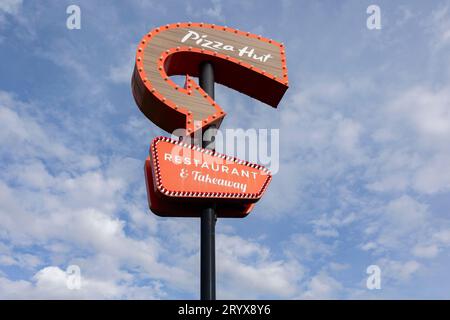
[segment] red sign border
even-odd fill
[[[158,136],[152,142],[150,148],[151,161],[155,187],[163,195],[172,198],[213,199],[220,199],[247,200],[255,202],[261,198],[268,186],[272,178],[270,171],[266,167],[220,153],[210,150],[201,148],[197,146],[177,141],[168,137]],[[157,144],[162,141],[167,142],[186,148],[187,148],[213,156],[222,158],[235,163],[252,167],[267,173],[267,178],[258,193],[254,193],[242,194],[238,192],[191,192],[171,191],[164,188],[161,175],[158,155],[157,150]]]

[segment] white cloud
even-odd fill
[[[335,119],[338,123],[334,137],[335,141],[335,144],[340,146],[344,152],[354,153],[353,152],[358,149],[359,139],[361,135],[362,127],[359,123],[352,119],[343,119],[340,115]]]
[[[441,243],[445,245],[450,245],[450,229],[445,229],[447,230],[441,230],[434,234],[434,238]]]
[[[319,218],[311,220],[311,223],[314,227],[314,231],[317,236],[330,237],[338,237],[339,235],[338,228],[347,226],[353,223],[357,218],[356,214],[353,212],[346,214],[340,211],[336,210],[331,214],[322,214]]]
[[[450,153],[443,155],[440,154],[430,158],[420,169],[418,169],[413,181],[413,185],[414,189],[420,192],[427,194],[433,194],[443,192],[448,192],[450,189],[450,171],[448,168],[450,161]]]
[[[382,280],[383,282],[387,281],[402,282],[409,281],[413,275],[417,273],[420,269],[422,267],[421,264],[414,260],[403,261],[387,259],[388,258],[383,258],[376,264],[380,266]]]
[[[300,283],[304,273],[303,268],[299,263],[292,259],[284,260],[275,260],[271,259],[268,249],[258,243],[249,241],[240,237],[224,235],[217,236],[217,270],[220,277],[218,286],[221,289],[219,298],[226,299],[254,299],[274,296],[284,298],[292,297],[298,293]]]
[[[428,215],[427,207],[414,199],[408,196],[401,196],[401,197],[392,201],[387,205],[385,213],[386,215],[386,221],[392,224],[394,229],[398,230],[402,228],[401,233],[405,233],[422,226],[426,223]]]
[[[195,5],[191,4],[191,2],[187,2],[186,7],[186,13],[190,16],[197,18],[203,18],[207,17],[216,21],[220,22],[224,22],[225,20],[224,13],[223,15],[222,8],[222,1],[220,0],[211,0],[211,6],[207,7]]]
[[[50,266],[40,270],[34,275],[30,281],[21,280],[13,281],[0,276],[0,287],[3,287],[0,291],[0,297],[3,299],[96,299],[100,298],[109,299],[119,299],[123,298],[138,299],[156,299],[164,297],[160,284],[156,282],[146,286],[133,286],[133,284],[123,279],[117,282],[105,280],[101,280],[87,277],[81,274],[81,288],[78,290],[69,289],[67,282],[68,278],[65,270],[55,266]]]
[[[412,250],[413,254],[418,257],[425,258],[433,258],[437,256],[439,252],[439,249],[437,245],[433,244],[431,245],[426,246],[424,245],[416,245]]]
[[[2,0],[0,3],[0,14],[2,12],[14,15],[18,13],[22,5],[23,0]]]
[[[450,43],[450,24],[448,20],[450,14],[449,5],[447,4],[435,8],[427,22],[427,24],[429,31],[432,35],[431,42],[432,47],[436,50],[441,49]]]
[[[323,242],[320,238],[315,237],[310,234],[297,234],[299,233],[291,235],[289,240],[286,244],[285,249],[286,255],[294,257],[301,261],[302,260],[320,259],[324,257],[330,256],[333,254],[333,250],[336,249],[336,245]]]
[[[378,247],[377,243],[373,242],[368,242],[363,244],[362,243],[361,248],[364,252],[365,251],[373,250],[377,248]]]
[[[394,249],[395,248],[401,248],[408,243],[417,239],[417,232],[423,231],[428,221],[429,213],[425,205],[408,196],[400,196],[402,197],[390,201],[385,208],[382,218],[378,222],[378,227],[380,231],[377,242],[386,248]]]
[[[418,241],[416,245],[412,248],[412,252],[414,256],[421,258],[431,259],[437,257],[440,252],[445,250],[450,244],[450,229],[444,229],[437,231],[433,230],[429,232],[426,237]]]
[[[130,84],[134,66],[136,45],[134,44],[129,46],[128,46],[126,50],[120,50],[123,52],[122,57],[118,65],[114,65],[109,68],[109,72],[108,79],[114,83],[122,84],[125,83]]]
[[[17,261],[12,257],[8,255],[0,255],[0,265],[8,266],[17,264]]]
[[[29,111],[30,107],[22,102],[14,100],[12,96],[6,92],[0,91],[0,125],[2,129],[0,132],[0,139],[3,141],[2,146],[3,150],[8,151],[12,154],[18,156],[22,156],[27,152],[44,153],[48,156],[54,156],[60,158],[68,158],[71,154],[67,147],[62,144],[55,141],[52,143],[48,143],[52,139],[29,115],[18,115],[17,110]]]
[[[323,271],[312,277],[307,286],[306,292],[299,297],[302,299],[338,299],[339,295],[343,288],[342,284],[335,279],[330,276],[325,272]]]
[[[350,268],[350,265],[348,264],[344,264],[335,262],[331,262],[329,266],[331,271],[341,271],[346,270]]]
[[[111,67],[109,75],[109,78],[112,82],[117,83],[127,83],[131,82],[131,76],[133,68],[133,64],[132,63],[128,63],[120,66]]]
[[[422,141],[419,142],[429,143],[435,140],[441,141],[450,135],[450,115],[447,107],[450,102],[450,94],[447,87],[437,90],[432,89],[422,86],[418,86],[405,91],[396,98],[389,106],[389,113],[393,116],[408,121],[404,124],[409,124],[413,129],[417,131],[418,136]]]
[[[450,191],[450,176],[445,168],[450,158],[450,148],[448,142],[450,135],[450,115],[447,108],[450,103],[450,96],[448,86],[440,89],[434,89],[424,86],[417,86],[403,91],[383,108],[383,120],[372,135],[380,150],[372,161],[372,168],[368,177],[374,181],[368,183],[368,189],[381,192],[413,190],[420,193],[431,194]]]

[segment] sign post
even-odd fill
[[[212,203],[204,209],[203,209],[201,217],[201,248],[200,252],[201,258],[201,277],[200,281],[201,291],[201,300],[215,300],[216,296],[215,275],[215,226],[216,222],[215,203]],[[213,99],[215,98],[214,85],[214,70],[211,62],[205,62],[200,65],[199,80],[200,87]],[[202,138],[202,144],[203,148],[211,150],[215,149],[214,133],[215,129],[215,125],[213,125],[207,129]]]
[[[159,136],[153,140],[144,166],[149,208],[155,214],[164,217],[196,217],[201,219],[201,278],[201,300],[216,300],[215,276],[215,226],[217,218],[242,218],[248,215],[265,192],[272,178],[270,172],[262,166],[215,152],[215,134],[227,113],[214,101],[214,86],[216,82],[231,88],[276,108],[288,88],[288,78],[284,45],[268,38],[224,26],[204,23],[185,22],[169,24],[151,30],[139,41],[131,84],[135,102],[145,116],[162,129],[181,139],[177,140]],[[186,81],[183,88],[171,80],[171,75],[186,75]],[[198,84],[190,77],[199,77]],[[192,136],[193,144],[187,143]]]

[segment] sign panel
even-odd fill
[[[276,41],[232,28],[203,23],[188,23],[168,24],[155,29],[143,36],[137,49],[134,73],[132,79],[133,96],[141,111],[153,122],[161,128],[171,133],[176,129],[183,128],[186,135],[191,135],[196,131],[215,124],[218,128],[226,113],[189,76],[198,76],[200,64],[205,61],[212,62],[215,72],[215,81],[275,107],[277,106],[288,87],[288,79],[284,46]],[[172,75],[186,75],[186,83],[184,87],[180,87],[169,78]]]
[[[162,198],[161,193],[157,193],[153,183],[154,180],[150,157],[149,156],[145,162],[145,172],[149,209],[158,216],[169,217],[200,217],[202,211],[210,200],[204,199],[202,202],[198,201],[185,201],[181,198],[175,200],[168,198]],[[215,212],[218,218],[242,218],[248,215],[254,207],[254,203],[222,202],[214,204],[215,208]]]
[[[208,199],[213,199],[220,202],[228,202],[253,203],[259,200],[265,191],[272,177],[268,169],[262,166],[195,146],[175,141],[165,137],[158,137],[153,140],[150,149],[150,162],[153,179],[153,188],[160,198],[176,200],[181,199],[185,200]]]

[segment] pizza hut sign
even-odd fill
[[[198,131],[204,131],[213,124],[218,129],[227,113],[190,77],[199,77],[199,66],[204,62],[210,62],[214,67],[214,77],[216,82],[236,90],[273,107],[277,107],[289,85],[284,45],[274,40],[228,27],[211,24],[186,22],[170,24],[156,28],[145,34],[138,45],[132,81],[132,91],[136,103],[145,116],[162,129],[170,133],[176,131],[185,136],[192,136]],[[270,172],[264,167],[195,146],[185,144],[163,137],[153,139],[148,157],[145,163],[145,173],[149,206],[154,213],[164,216],[198,217],[205,204],[213,203],[218,217],[245,217],[265,192],[272,178]],[[180,86],[171,80],[171,75],[186,75],[185,86]]]

